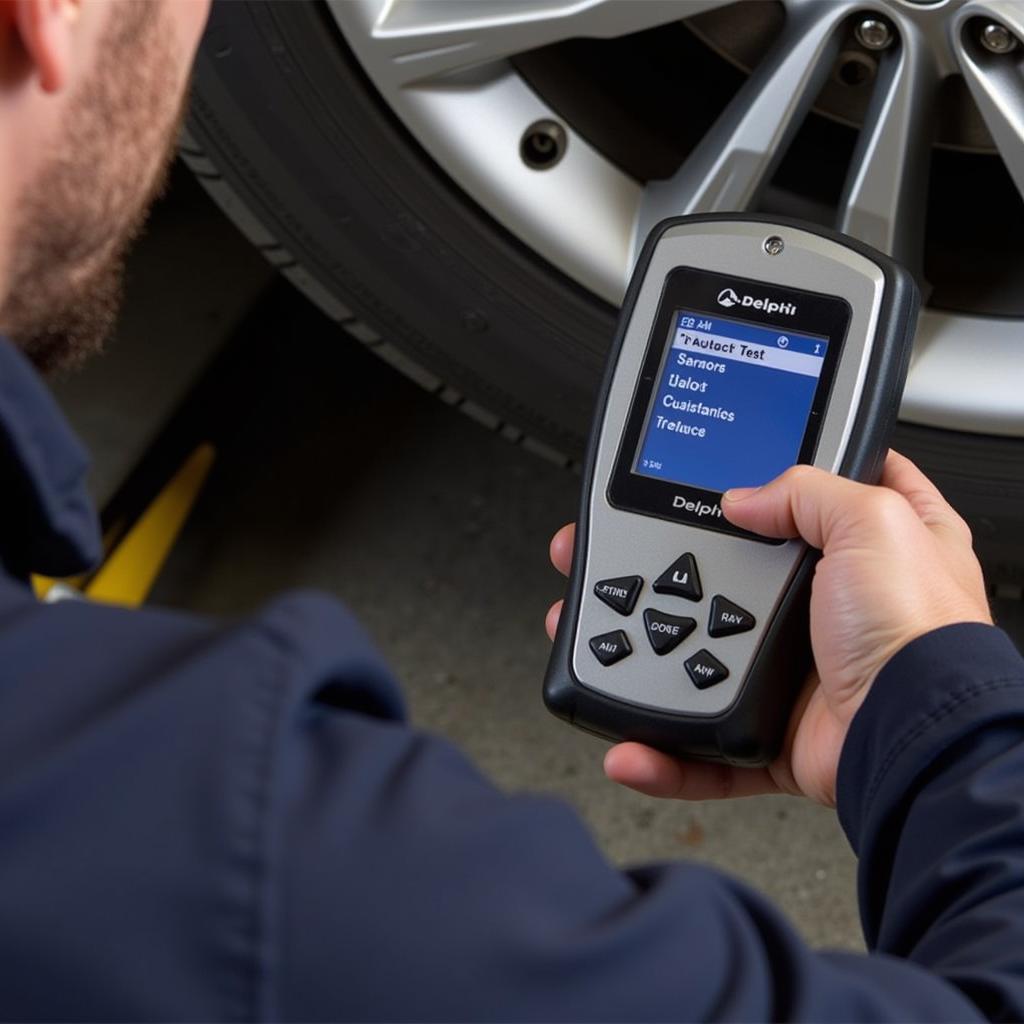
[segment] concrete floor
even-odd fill
[[[563,586],[546,559],[549,535],[575,514],[578,479],[511,445],[428,396],[311,314],[297,298],[285,298],[281,330],[254,342],[251,366],[258,368],[228,444],[153,597],[161,603],[219,615],[243,614],[285,587],[314,586],[336,594],[355,609],[405,682],[415,723],[452,738],[502,787],[551,791],[577,807],[612,860],[622,863],[686,857],[708,862],[749,881],[783,906],[807,938],[820,946],[861,947],[855,903],[855,862],[832,812],[787,797],[692,805],[653,801],[610,785],[599,770],[604,744],[570,729],[545,713],[538,692],[548,650],[542,617]],[[127,307],[109,356],[58,387],[59,397],[96,456],[95,491],[104,499],[129,468],[184,388],[215,351],[227,330],[266,283],[270,272],[189,181],[179,180],[133,260]]]

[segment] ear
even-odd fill
[[[75,26],[80,15],[80,0],[11,0],[15,24],[27,56],[37,71],[41,88],[47,93],[56,93],[66,87],[71,72]]]

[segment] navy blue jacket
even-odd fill
[[[445,742],[408,727],[396,683],[355,622],[335,601],[313,594],[286,595],[251,620],[228,626],[158,610],[131,612],[80,602],[37,604],[24,581],[27,570],[69,574],[97,554],[96,526],[81,484],[86,461],[44,388],[5,342],[0,345],[0,794],[0,1015],[3,1019],[774,1020],[1011,1020],[1024,1018],[1024,663],[1001,631],[977,625],[952,626],[911,643],[885,668],[850,730],[841,763],[837,797],[842,823],[860,858],[860,898],[870,955],[811,951],[773,905],[743,885],[706,867],[677,863],[620,872],[606,862],[575,815],[556,800],[500,794]]]

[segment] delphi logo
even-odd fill
[[[719,504],[710,504],[705,502],[693,500],[682,495],[674,495],[672,504],[674,509],[681,509],[695,514],[699,517],[710,516],[717,518],[722,517],[722,511]]]
[[[755,298],[749,295],[740,296],[731,288],[723,288],[718,294],[717,299],[719,304],[727,308],[737,305],[765,311],[767,314],[781,313],[794,316],[797,312],[796,304],[785,302],[777,302],[763,298]]]

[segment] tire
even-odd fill
[[[540,259],[478,207],[445,176],[388,110],[347,49],[339,31],[321,5],[309,3],[223,2],[216,4],[197,60],[191,117],[182,144],[182,156],[233,219],[274,264],[346,330],[431,391],[510,439],[569,466],[580,458],[606,349],[614,326],[615,310]],[[1024,497],[1024,440],[901,425],[895,444],[931,475],[970,523],[993,582],[1007,589],[1024,586],[1024,535],[1019,528]]]

